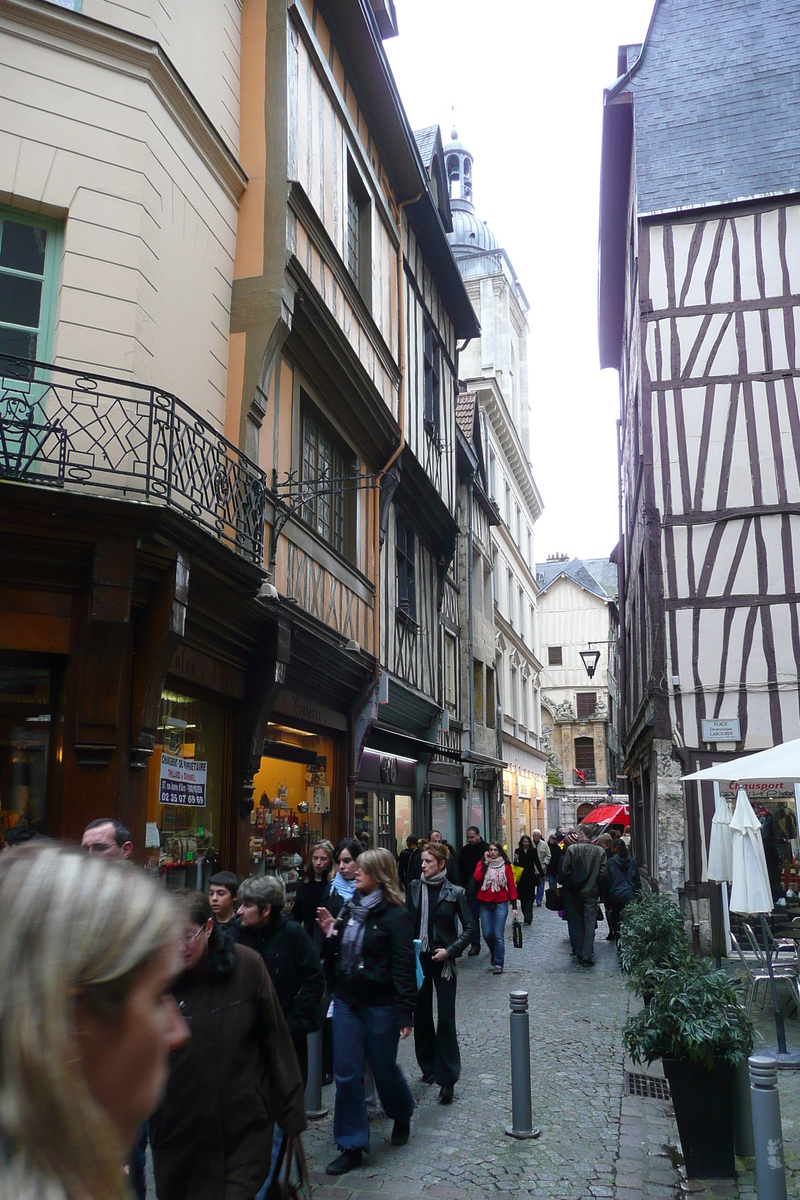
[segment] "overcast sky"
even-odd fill
[[[460,139],[474,155],[474,198],[477,215],[488,222],[500,245],[507,250],[530,304],[529,368],[533,469],[546,511],[536,526],[536,561],[558,551],[585,558],[609,555],[618,538],[615,424],[619,412],[617,372],[599,370],[596,319],[598,206],[602,91],[615,80],[617,45],[643,41],[654,0],[564,0],[556,5],[524,0],[395,0],[401,36],[385,44],[413,129],[438,123],[448,141],[453,109]]]

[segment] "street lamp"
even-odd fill
[[[600,658],[600,651],[596,649],[591,649],[591,642],[588,648],[579,652],[590,680],[594,676],[597,665]]]

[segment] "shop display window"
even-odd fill
[[[376,846],[389,849],[396,858],[406,846],[406,839],[412,831],[411,821],[413,808],[411,795],[401,793],[369,791],[357,791],[355,799],[355,836],[368,849]]]
[[[206,888],[209,876],[219,869],[222,815],[225,730],[225,710],[221,705],[169,689],[162,691],[156,747],[148,765],[146,848],[148,869],[160,873],[168,888],[189,887]]]
[[[42,831],[44,826],[51,716],[51,673],[48,669],[20,667],[1,667],[0,672],[0,849],[4,845],[6,833],[22,819]]]
[[[274,748],[274,756],[262,757],[259,771],[254,778],[254,809],[251,815],[250,875],[278,874],[285,882],[289,904],[309,862],[313,846],[322,839],[330,839],[332,826],[331,797],[334,745],[332,739],[290,726],[270,722],[266,734],[266,745]]]

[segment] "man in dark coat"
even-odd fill
[[[444,840],[440,830],[431,830],[428,840],[445,846],[448,852],[448,858],[446,864],[446,871],[447,877],[455,886],[459,886],[459,870],[455,850]],[[421,877],[421,847],[417,846],[420,852],[413,857],[409,864],[407,876],[407,885]]]
[[[473,825],[466,829],[466,843],[462,848],[458,856],[459,883],[466,893],[468,903],[475,925],[472,935],[472,943],[467,956],[477,956],[480,952],[480,916],[477,895],[478,885],[474,878],[478,863],[482,861],[488,845],[482,838],[479,828]]]
[[[301,1076],[278,1000],[262,960],[250,950],[234,945],[229,935],[215,928],[206,896],[198,892],[186,897],[186,922],[183,946],[184,970],[172,990],[191,1031],[191,1038],[172,1055],[170,1076],[162,1103],[149,1121],[157,1194],[161,1200],[252,1200],[270,1170],[273,1124],[277,1119],[288,1136],[298,1136],[307,1126]]]
[[[238,892],[239,925],[231,932],[238,943],[256,951],[262,959],[268,971],[293,1040],[304,1084],[307,1080],[307,1034],[320,1028],[324,1015],[320,1010],[325,984],[325,977],[319,956],[303,925],[289,920],[284,913],[285,893],[282,881],[276,877],[266,876],[244,880]]]

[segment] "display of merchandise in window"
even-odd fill
[[[35,667],[10,667],[0,668],[0,850],[4,846],[6,834],[21,822],[43,833],[51,723],[51,674],[49,670]]]
[[[254,779],[255,806],[250,816],[250,837],[249,854],[251,875],[280,875],[286,887],[288,904],[292,901],[294,892],[308,865],[313,847],[320,840],[329,838],[331,830],[331,776],[334,748],[332,739],[285,725],[269,723],[266,736],[266,746],[275,746],[275,754],[286,753],[286,758],[265,755]]]

